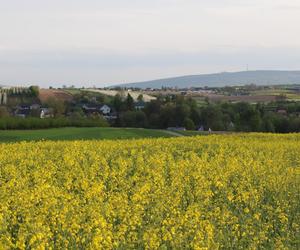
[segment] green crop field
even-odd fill
[[[0,131],[0,142],[8,142],[27,141],[50,140],[75,140],[108,139],[120,139],[143,138],[170,137],[174,136],[167,131],[160,130],[121,128],[54,128],[56,129],[32,130],[4,130]]]
[[[268,90],[262,90],[252,91],[251,94],[252,95],[254,96],[267,95],[277,96],[284,95],[287,97],[287,100],[292,101],[298,101],[300,100],[300,96],[299,92],[296,92],[292,90],[282,89],[270,89]]]

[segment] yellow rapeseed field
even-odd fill
[[[117,141],[27,142],[8,144],[0,144],[0,249],[295,249],[300,248],[300,136],[295,134],[288,135],[244,134],[240,135],[215,135],[189,138],[155,139]]]

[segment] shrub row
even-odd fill
[[[95,119],[87,118],[80,118],[78,119],[62,117],[63,118],[50,118],[46,119],[32,118],[21,118],[10,117],[6,118],[0,118],[0,129],[4,130],[15,129],[40,129],[47,128],[70,127],[108,127],[109,125],[106,120],[99,118],[93,118]]]

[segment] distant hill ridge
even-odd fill
[[[300,84],[300,71],[288,71],[266,70],[260,70],[256,71],[227,72],[212,74],[191,75],[148,81],[132,83],[113,85],[115,86],[126,87],[149,88],[173,87],[183,88],[192,87],[218,87],[238,85],[245,85],[249,84],[264,85],[292,84]]]

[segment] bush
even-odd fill
[[[124,127],[147,127],[147,118],[144,112],[140,111],[128,111],[121,115],[121,125]]]
[[[31,96],[36,97],[39,95],[39,87],[37,86],[30,86],[29,89]]]
[[[184,127],[188,130],[195,130],[195,125],[193,121],[194,120],[192,120],[189,118],[185,118],[184,123]]]
[[[96,118],[92,119],[88,118],[82,118],[78,119],[70,118],[52,118],[46,119],[32,118],[20,118],[10,117],[8,118],[4,118],[0,119],[0,129],[4,130],[13,129],[43,129],[47,128],[70,127],[108,127],[109,125],[107,121],[101,118]]]

